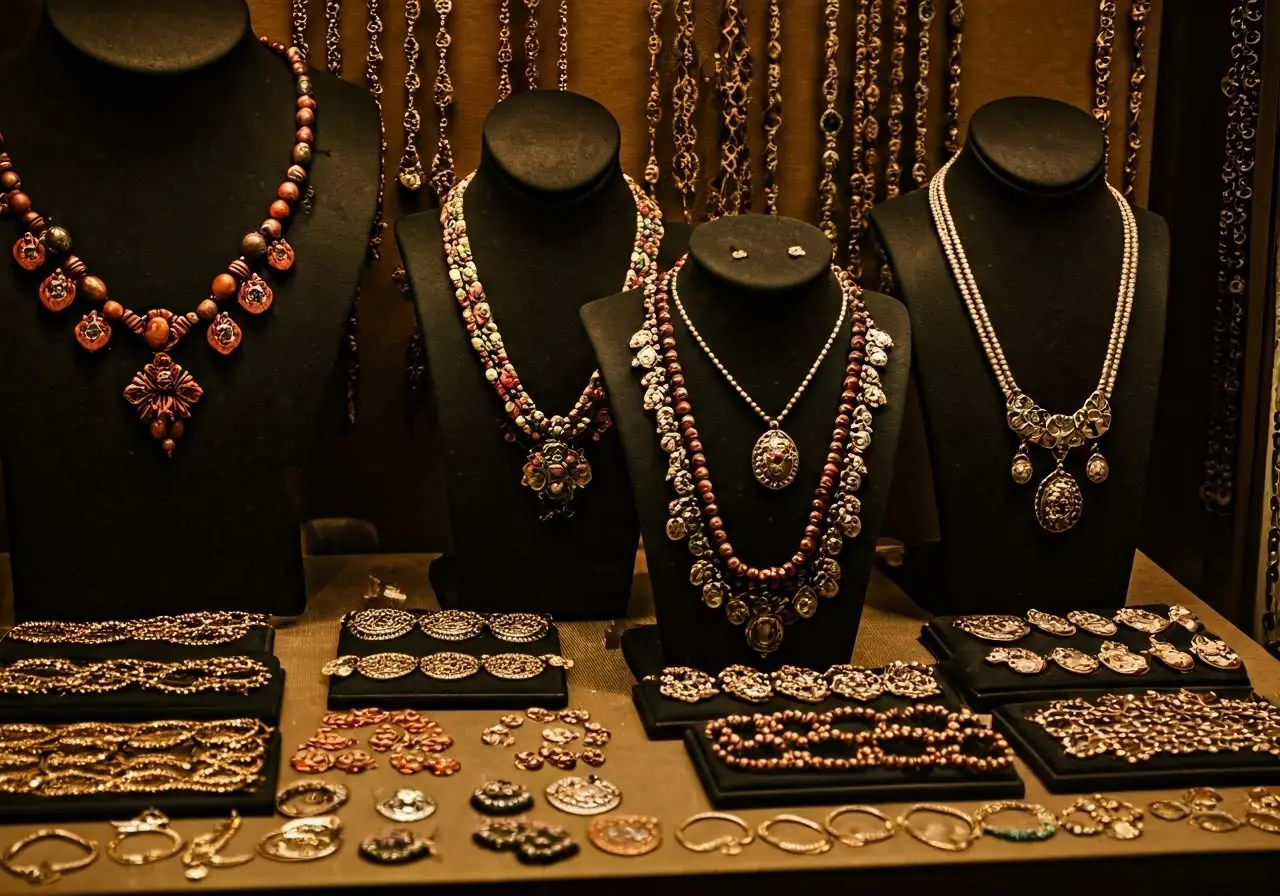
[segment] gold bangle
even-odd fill
[[[837,808],[827,815],[822,825],[828,835],[847,846],[855,848],[890,839],[896,835],[897,829],[893,820],[876,808],[864,805],[850,805]],[[864,814],[880,820],[884,827],[884,831],[838,831],[833,824],[840,817],[852,814]]]
[[[1053,813],[1042,805],[1021,800],[1007,800],[986,804],[973,813],[973,818],[982,833],[1006,840],[1018,842],[1047,840],[1055,834],[1058,826],[1056,818]],[[987,822],[988,818],[1004,812],[1021,812],[1033,815],[1038,825],[1034,828],[1014,828],[998,827]]]
[[[922,803],[911,806],[904,815],[897,820],[898,826],[918,841],[937,849],[954,852],[964,851],[974,844],[982,832],[973,817],[959,809],[939,804]],[[968,827],[968,831],[960,837],[953,835],[951,839],[946,841],[933,839],[911,827],[909,822],[912,815],[919,812],[931,812],[946,815],[963,822]]]
[[[342,785],[315,779],[305,779],[292,782],[280,790],[275,797],[276,810],[282,815],[291,818],[304,818],[330,814],[345,804],[349,797],[348,789]],[[305,795],[305,810],[291,805],[291,801]]]
[[[815,855],[824,853],[830,850],[832,845],[832,838],[820,824],[806,817],[783,813],[760,823],[757,829],[757,834],[762,841],[788,853],[806,855]],[[772,826],[783,823],[796,824],[812,830],[821,836],[821,840],[803,843],[778,839],[771,835]]]
[[[738,816],[722,812],[710,811],[696,814],[685,820],[675,832],[675,838],[681,846],[696,853],[704,853],[719,851],[725,855],[737,855],[754,840],[754,834],[750,826]],[[741,827],[743,833],[741,837],[728,834],[700,843],[690,842],[687,837],[687,830],[696,823],[718,819]]]
[[[109,842],[106,851],[108,858],[120,864],[133,866],[152,864],[175,856],[183,851],[185,843],[182,837],[170,827],[168,817],[158,810],[150,809],[135,818],[124,822],[110,822],[116,830],[116,835]],[[167,848],[158,848],[136,853],[121,853],[120,848],[128,837],[144,834],[159,834],[169,839],[171,845]]]
[[[86,868],[99,857],[99,845],[97,841],[86,838],[64,829],[55,828],[37,830],[11,844],[0,857],[0,865],[10,873],[34,885],[47,885],[58,881],[64,874]],[[14,860],[26,848],[40,841],[51,839],[61,840],[83,848],[88,854],[81,859],[58,863],[43,861],[34,865],[15,865]]]

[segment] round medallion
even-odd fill
[[[816,613],[818,606],[818,599],[813,589],[808,586],[802,586],[793,597],[793,606],[798,616],[805,619],[810,618]]]
[[[1067,616],[1067,620],[1079,628],[1092,634],[1104,637],[1114,636],[1118,631],[1118,627],[1115,622],[1093,612],[1076,610],[1069,612]]]
[[[799,458],[798,449],[793,439],[781,429],[773,428],[762,434],[753,447],[751,458],[753,474],[759,483],[770,490],[778,490],[786,487],[794,481],[797,475]]]
[[[585,778],[574,776],[563,778],[546,787],[546,797],[549,804],[563,812],[578,815],[596,815],[611,811],[620,804],[622,795],[620,790],[613,784],[595,775],[591,775]]]
[[[728,595],[729,588],[722,582],[718,581],[711,581],[702,586],[702,595],[705,605],[710,608],[716,609],[723,605],[725,599]]]
[[[1037,675],[1047,667],[1044,658],[1034,652],[1024,648],[1016,647],[997,647],[990,651],[985,661],[993,665],[1006,664],[1015,672],[1025,675]]]
[[[728,602],[725,606],[726,617],[731,624],[738,625],[745,623],[750,616],[750,611],[745,601],[739,598],[734,598]]]
[[[1099,655],[1099,661],[1109,669],[1117,673],[1127,675],[1145,674],[1150,668],[1148,660],[1143,656],[1129,650],[1123,643],[1108,641],[1102,645]]]
[[[1150,647],[1141,653],[1154,657],[1175,671],[1184,672],[1190,671],[1194,666],[1195,661],[1192,655],[1179,649],[1173,644],[1161,641],[1153,635],[1149,639]]]
[[[1062,637],[1067,637],[1075,634],[1077,630],[1075,625],[1056,615],[1030,608],[1027,612],[1027,620],[1038,629],[1047,634]]]
[[[1014,459],[1011,465],[1010,472],[1012,478],[1015,483],[1019,485],[1024,485],[1030,481],[1034,472],[1032,464],[1029,458],[1024,454],[1019,453]]]
[[[406,829],[394,829],[368,837],[360,843],[359,852],[362,857],[370,861],[381,864],[405,864],[430,856],[433,850],[432,842]]]
[[[985,640],[999,642],[1010,642],[1015,641],[1030,633],[1031,628],[1024,620],[1016,616],[1004,614],[985,614],[954,617],[953,626],[975,637]]]
[[[671,517],[666,524],[666,534],[669,539],[673,541],[678,541],[682,539],[686,536],[686,528],[683,520],[679,517]]]
[[[393,795],[379,801],[375,805],[376,811],[381,815],[394,821],[405,823],[417,822],[426,819],[436,811],[436,803],[420,791],[406,788],[397,790]]]
[[[1091,674],[1099,669],[1099,662],[1096,658],[1077,649],[1069,647],[1057,647],[1050,654],[1049,659],[1065,670],[1077,674]]]
[[[780,616],[772,613],[764,613],[751,619],[746,628],[745,633],[749,646],[762,656],[766,655],[776,650],[783,640],[784,634],[783,622]]]
[[[471,798],[471,805],[479,812],[489,815],[511,815],[523,812],[533,807],[534,801],[532,794],[522,786],[506,780],[496,780],[488,782],[475,790]]]
[[[1074,527],[1079,520],[1082,512],[1083,502],[1082,494],[1078,485],[1072,476],[1060,467],[1041,482],[1036,494],[1035,508],[1037,520],[1046,531],[1053,533],[1063,533]]]
[[[655,817],[635,815],[608,815],[592,819],[587,828],[589,841],[597,848],[612,855],[631,857],[645,855],[657,849],[662,840],[659,820]]]

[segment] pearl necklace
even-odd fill
[[[1073,415],[1051,414],[1022,391],[1015,381],[986,310],[950,212],[945,191],[945,178],[956,156],[938,171],[929,184],[929,198],[933,221],[954,278],[999,385],[1006,398],[1006,424],[1021,438],[1011,466],[1011,476],[1018,485],[1027,484],[1034,473],[1027,451],[1028,443],[1035,443],[1053,452],[1056,467],[1038,486],[1034,507],[1038,523],[1047,531],[1057,533],[1068,531],[1077,524],[1083,509],[1083,494],[1075,479],[1063,467],[1068,451],[1100,437],[1109,430],[1113,418],[1109,402],[1118,370],[1132,310],[1138,266],[1138,240],[1136,220],[1128,203],[1113,186],[1107,186],[1121,213],[1124,246],[1117,301],[1108,346],[1097,387]],[[1089,481],[1100,484],[1109,476],[1109,465],[1095,443],[1085,466]]]
[[[588,437],[596,442],[611,424],[598,370],[592,372],[584,390],[568,414],[547,416],[536,404],[508,356],[472,254],[464,211],[465,191],[476,174],[470,174],[450,190],[441,206],[444,250],[449,266],[449,276],[472,346],[505,411],[506,441],[528,440],[527,459],[522,471],[522,484],[535,492],[548,508],[541,520],[571,515],[570,501],[591,481],[591,470],[580,443]],[[664,229],[659,206],[647,197],[630,177],[623,175],[636,203],[636,236],[621,290],[651,289],[658,276],[657,260]]]
[[[837,595],[842,572],[838,559],[846,539],[861,534],[861,503],[856,494],[867,471],[863,457],[871,443],[872,409],[886,403],[876,367],[885,365],[892,338],[874,326],[862,300],[862,291],[847,271],[832,266],[852,321],[849,354],[828,453],[797,550],[782,565],[754,567],[736,556],[721,517],[677,348],[670,304],[686,255],[645,296],[646,323],[629,340],[635,355],[632,366],[642,370],[643,406],[654,414],[661,447],[668,456],[668,478],[677,496],[670,502],[666,533],[672,541],[685,541],[694,560],[689,575],[690,584],[700,589],[703,603],[712,610],[722,608],[731,624],[743,626],[748,645],[762,657],[778,649],[784,637],[784,624],[815,615],[820,599]]]

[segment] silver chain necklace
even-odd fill
[[[835,325],[817,357],[805,375],[802,382],[777,417],[770,417],[737,381],[715,354],[695,327],[679,297],[677,278],[671,278],[671,298],[688,331],[706,355],[734,389],[766,424],[768,429],[755,443],[751,455],[753,474],[760,484],[771,490],[779,490],[791,484],[796,477],[799,467],[798,447],[792,437],[781,429],[781,423],[792,410],[809,385],[839,334],[848,309],[848,300],[842,296],[839,313]]]
[[[1050,533],[1066,532],[1078,522],[1084,506],[1081,488],[1062,465],[1069,451],[1101,437],[1110,428],[1112,417],[1110,402],[1125,342],[1135,294],[1138,265],[1138,236],[1136,220],[1128,202],[1116,188],[1106,185],[1121,213],[1124,248],[1113,324],[1098,384],[1079,410],[1071,414],[1054,414],[1039,405],[1017,385],[997,338],[963,248],[946,198],[945,177],[958,155],[941,168],[929,183],[929,197],[933,220],[951,270],[990,365],[1006,400],[1006,421],[1021,440],[1011,466],[1011,476],[1018,485],[1029,483],[1034,471],[1028,453],[1028,443],[1034,443],[1052,451],[1057,466],[1041,483],[1036,494],[1035,511],[1039,524]],[[1110,468],[1095,442],[1085,466],[1086,477],[1096,485],[1106,481]]]

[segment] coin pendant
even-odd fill
[[[755,444],[751,456],[753,473],[757,481],[763,486],[771,490],[779,490],[788,486],[793,482],[797,475],[799,458],[797,445],[784,430],[773,428],[762,434]]]

